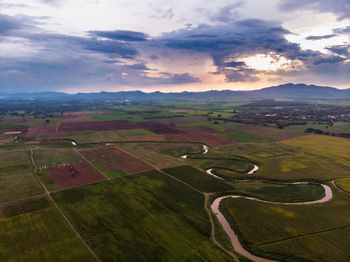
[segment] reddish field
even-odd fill
[[[74,164],[70,166],[59,167],[48,169],[51,176],[59,188],[61,189],[93,183],[106,180],[106,178],[101,174],[89,165],[87,162]]]
[[[231,144],[235,143],[233,141],[220,137],[216,136],[217,131],[213,129],[206,127],[187,127],[181,129],[181,132],[173,133],[169,133],[161,135],[148,136],[136,137],[128,137],[123,140],[126,141],[158,141],[179,142],[201,142],[206,144],[210,146],[218,146]]]
[[[116,148],[112,147],[103,147],[105,148],[89,149],[82,151],[85,157],[91,161],[97,161],[105,169],[109,171],[113,171],[118,170],[132,173],[136,173],[150,170],[154,169],[152,167],[144,163],[132,156]]]
[[[217,131],[213,129],[206,127],[187,127],[182,129],[187,133],[181,134],[169,134],[165,135],[165,137],[166,141],[175,142],[201,142],[206,144],[209,146],[218,146],[231,144],[235,143],[233,141],[216,136]]]
[[[56,133],[56,127],[51,127],[51,126],[49,127],[44,127],[30,128],[27,133],[24,134],[24,137],[34,137],[47,135]]]
[[[58,129],[59,132],[72,131],[77,131],[90,130],[94,131],[117,130],[140,129],[146,129],[150,131],[158,134],[175,133],[182,133],[181,129],[171,125],[160,123],[150,123],[152,122],[140,123],[132,122],[125,120],[113,120],[111,121],[101,121],[79,122],[67,122],[61,123]]]
[[[78,122],[65,122],[61,123],[58,129],[59,132],[80,131],[90,130],[91,131],[119,130],[140,129],[146,129],[158,135],[153,136],[137,137],[124,138],[127,141],[158,141],[181,142],[202,142],[207,144],[210,146],[217,146],[230,144],[234,143],[232,141],[216,136],[218,131],[207,127],[187,127],[183,128],[177,127],[173,124],[168,124],[157,122],[152,122],[138,123],[125,120],[114,120],[112,121],[100,121]],[[38,136],[38,132],[41,135],[55,133],[55,127],[44,127],[42,128],[32,129],[25,136]]]

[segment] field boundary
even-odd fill
[[[46,187],[40,179],[37,174],[37,168],[34,159],[34,155],[33,151],[40,147],[36,147],[35,149],[31,148],[31,155],[30,153],[33,169],[33,173],[36,179],[43,189],[44,189],[45,193],[48,197],[54,206],[61,215],[68,225],[73,231],[78,238],[79,239],[80,239],[82,243],[88,250],[95,259],[99,262],[101,262],[101,261],[94,251],[91,249],[83,238],[66,216],[63,212],[59,207],[49,192]]]
[[[285,241],[292,239],[303,237],[307,236],[312,235],[320,234],[334,231],[343,229],[350,228],[350,225],[347,225],[339,227],[330,229],[329,229],[317,231],[306,233],[300,234],[293,236],[285,238],[272,241],[265,242],[256,244],[253,245],[257,246],[262,246],[277,243]]]

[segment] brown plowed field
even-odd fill
[[[90,130],[94,131],[117,130],[140,129],[146,129],[152,132],[159,134],[176,133],[180,133],[184,131],[174,126],[166,124],[160,123],[153,123],[149,122],[143,123],[138,123],[132,122],[125,120],[113,120],[111,121],[101,121],[79,122],[67,122],[61,123],[58,129],[59,132],[72,131],[79,131]]]
[[[87,162],[82,163],[72,164],[69,168],[68,166],[52,168],[48,170],[51,176],[55,182],[57,186],[61,189],[73,187],[97,182],[106,180],[106,178],[101,174],[89,165]],[[72,175],[72,170],[74,171],[74,175]]]
[[[112,147],[103,147],[105,148],[89,149],[82,151],[83,155],[88,159],[93,162],[95,161],[99,163],[103,168],[109,171],[113,171],[118,170],[133,173],[143,172],[154,169],[145,163],[144,163],[132,156],[116,148]]]
[[[24,134],[24,137],[36,137],[46,135],[52,134],[56,133],[56,127],[51,127],[52,126],[48,127],[44,127],[30,128],[26,134]]]
[[[217,131],[211,128],[207,127],[187,127],[182,129],[187,133],[183,134],[167,134],[165,135],[166,141],[175,142],[175,141],[180,142],[201,142],[206,144],[209,146],[218,146],[231,144],[235,143],[233,141],[214,135],[218,132]]]

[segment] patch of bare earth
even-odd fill
[[[78,163],[67,166],[59,167],[52,168],[48,169],[49,173],[55,182],[57,186],[61,189],[67,188],[89,184],[106,180],[106,178],[96,170],[87,163],[85,162],[83,163]]]
[[[56,127],[52,126],[44,126],[46,127],[41,127],[29,128],[27,132],[22,136],[26,137],[35,137],[47,135],[54,134],[56,133]]]

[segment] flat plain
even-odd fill
[[[239,251],[237,244],[232,244],[229,233],[211,207],[218,198],[223,198],[219,207],[230,228],[238,235],[238,241],[246,251],[261,258],[282,261],[349,261],[350,239],[350,139],[339,136],[347,130],[348,122],[342,121],[331,126],[329,122],[283,119],[272,120],[265,114],[279,110],[290,110],[294,114],[300,110],[286,106],[279,109],[268,107],[252,108],[245,106],[253,101],[241,101],[218,103],[202,101],[104,105],[74,111],[53,113],[48,121],[29,112],[17,117],[13,113],[2,117],[0,148],[0,261],[239,261],[255,260]],[[306,129],[321,130],[318,134],[309,134]],[[324,202],[314,203],[325,198]]]

